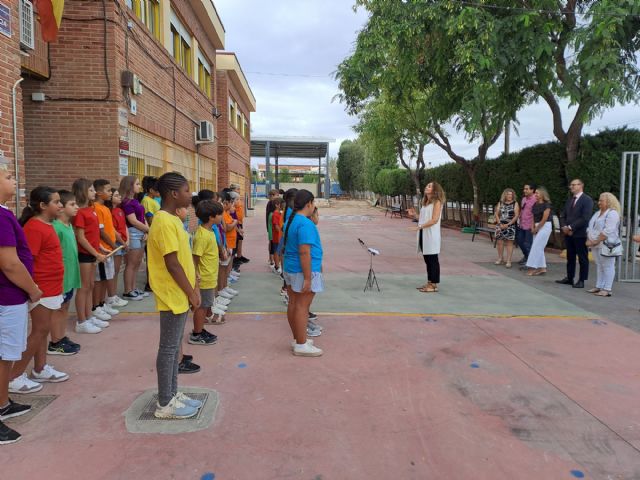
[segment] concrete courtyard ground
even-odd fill
[[[384,213],[360,202],[337,202],[321,211],[320,229],[325,253],[326,290],[312,305],[326,331],[315,342],[326,351],[321,358],[300,358],[290,355],[290,336],[279,291],[280,280],[267,269],[263,203],[247,221],[245,253],[252,261],[243,267],[237,288],[241,292],[230,308],[227,324],[208,328],[219,336],[218,345],[184,347],[203,368],[199,374],[180,376],[181,385],[217,390],[220,401],[212,427],[195,432],[171,435],[127,433],[123,414],[139,395],[155,386],[155,358],[159,323],[149,300],[128,306],[101,335],[70,335],[82,345],[82,353],[73,357],[50,357],[50,362],[73,376],[67,383],[46,385],[42,392],[20,400],[54,395],[56,399],[25,423],[10,423],[24,435],[21,442],[0,449],[0,479],[60,478],[105,479],[302,479],[307,480],[394,479],[640,479],[640,318],[637,286],[615,284],[612,298],[597,298],[552,282],[563,275],[563,261],[555,254],[547,255],[552,264],[546,277],[527,277],[517,270],[493,266],[495,251],[487,238],[476,239],[452,230],[444,230],[440,294],[423,294],[414,289],[425,282],[424,263],[417,254],[410,220],[384,217]],[[357,238],[382,252],[373,262],[382,292],[363,292],[370,260]]]

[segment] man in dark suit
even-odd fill
[[[567,257],[567,274],[565,278],[556,281],[556,283],[570,285],[574,288],[584,288],[584,281],[588,279],[589,261],[586,243],[588,223],[593,213],[593,200],[584,193],[584,183],[579,179],[573,179],[570,184],[571,197],[567,201],[560,217],[561,229],[564,235]],[[578,281],[574,283],[574,279],[576,271],[576,254],[580,265],[580,273]]]

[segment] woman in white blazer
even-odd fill
[[[605,256],[601,255],[603,245],[605,241],[609,245],[617,245],[620,241],[620,204],[617,198],[609,192],[605,192],[600,195],[598,203],[599,210],[595,212],[589,223],[587,231],[587,240],[586,245],[591,248],[593,258],[596,264],[597,269],[596,286],[587,292],[604,297],[610,297],[615,274],[615,269],[616,257]]]

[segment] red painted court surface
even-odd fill
[[[408,221],[385,218],[370,209],[366,213],[375,216],[367,228],[346,225],[344,218],[325,218],[320,225],[327,258],[326,271],[341,282],[364,282],[351,236],[370,235],[384,252],[397,251],[397,256],[383,255],[377,265],[381,273],[407,273],[407,303],[422,302],[423,313],[363,311],[345,314],[341,304],[317,312],[326,331],[315,343],[326,351],[320,359],[291,356],[288,326],[282,313],[234,313],[226,325],[208,328],[220,336],[217,346],[185,348],[203,368],[201,373],[180,377],[181,384],[218,390],[220,405],[213,425],[208,430],[178,435],[128,434],[122,414],[138,395],[155,385],[155,355],[158,333],[155,314],[121,314],[102,335],[73,336],[84,346],[79,356],[49,359],[53,364],[73,376],[67,383],[46,386],[41,394],[60,395],[29,422],[15,427],[25,436],[20,443],[0,448],[1,479],[118,479],[302,479],[306,480],[393,479],[640,479],[640,335],[601,316],[585,314],[585,308],[564,307],[562,314],[541,316],[519,311],[507,285],[521,288],[520,280],[510,280],[502,291],[488,291],[477,281],[476,302],[498,306],[513,302],[514,315],[473,315],[429,314],[429,299],[414,295],[413,284],[425,267],[415,253]],[[468,237],[446,231],[448,257],[443,258],[443,286],[454,291],[458,276],[503,277],[502,271],[484,266],[495,255],[488,239],[470,245]],[[247,241],[252,262],[245,267],[238,288],[243,296],[254,297],[251,280],[265,273],[261,211],[248,223],[257,233]],[[531,285],[531,292],[544,302],[552,297]],[[335,207],[327,211],[338,217],[352,211]],[[274,280],[274,302],[279,302]],[[452,313],[462,306],[451,304]]]

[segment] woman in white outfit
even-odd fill
[[[532,231],[534,235],[532,246],[526,264],[528,271],[527,275],[532,276],[542,275],[546,273],[546,267],[545,248],[548,242],[552,229],[551,213],[552,207],[548,192],[545,187],[538,187],[535,193],[536,201],[532,208],[534,224]]]
[[[591,248],[593,258],[597,268],[596,287],[587,291],[598,296],[610,297],[615,274],[615,269],[616,257],[607,257],[601,255],[601,251],[604,241],[610,245],[614,245],[620,243],[620,204],[617,198],[612,194],[607,192],[600,195],[598,203],[599,209],[592,217],[589,223],[587,234],[587,240],[586,245]]]
[[[417,232],[418,251],[422,254],[426,265],[427,273],[427,283],[417,288],[420,292],[427,293],[431,293],[438,292],[438,285],[440,282],[440,268],[438,256],[440,252],[441,242],[441,234],[440,230],[442,210],[446,202],[445,193],[442,187],[436,182],[431,182],[425,186],[423,201],[418,220],[418,226],[414,228]],[[410,214],[415,217],[415,211],[411,210]]]

